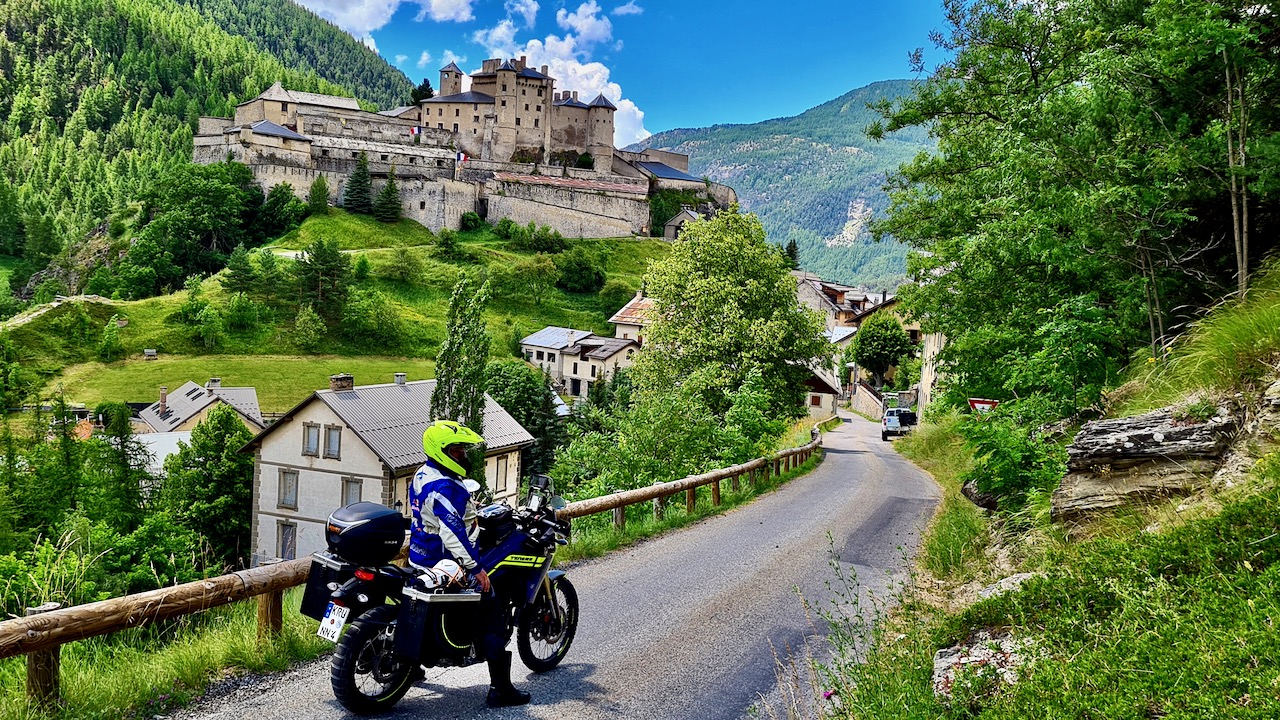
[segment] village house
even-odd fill
[[[214,407],[225,404],[234,409],[240,419],[251,432],[258,433],[266,426],[261,414],[255,387],[222,387],[221,378],[213,377],[203,387],[192,381],[188,381],[171,394],[164,385],[160,388],[158,401],[140,411],[139,416],[142,426],[137,428],[139,432],[154,433],[165,433],[190,431],[203,420]]]
[[[521,350],[526,360],[548,373],[554,382],[559,383],[563,380],[564,372],[563,351],[576,343],[577,339],[584,338],[593,335],[590,331],[554,326],[549,326],[526,337],[521,340]]]
[[[356,386],[352,375],[332,375],[329,388],[315,392],[240,450],[254,453],[252,540],[254,565],[271,558],[291,559],[325,549],[324,526],[329,514],[335,509],[362,500],[397,506],[408,515],[408,488],[414,474],[427,459],[422,449],[422,433],[432,421],[431,397],[436,381],[407,381],[404,373],[396,373],[393,383]],[[484,397],[485,478],[495,501],[513,504],[518,501],[521,449],[533,444],[534,438],[491,397]]]
[[[680,230],[687,221],[702,219],[700,215],[689,208],[685,207],[664,225],[664,238],[668,240],[676,240]]]
[[[634,339],[642,346],[646,327],[650,324],[655,305],[653,298],[646,297],[642,289],[622,308],[610,318],[609,322],[615,325],[615,336],[622,339]]]
[[[575,397],[586,397],[592,384],[606,379],[617,369],[631,366],[634,353],[640,346],[637,340],[625,338],[610,338],[598,336],[588,331],[553,326],[549,326],[521,340],[521,347],[526,360],[547,372],[558,389]]]
[[[839,380],[824,369],[813,368],[812,375],[805,380],[806,396],[806,410],[811,418],[820,419],[826,419],[836,414],[842,391],[841,384]]]

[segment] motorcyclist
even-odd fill
[[[413,520],[410,542],[409,563],[421,569],[430,568],[441,559],[453,559],[469,572],[483,594],[480,603],[481,639],[480,646],[488,665],[491,683],[485,703],[492,708],[529,703],[530,694],[516,689],[510,679],[512,656],[506,649],[506,603],[495,591],[486,572],[479,564],[479,552],[469,531],[474,527],[476,508],[470,494],[480,485],[467,477],[472,468],[467,452],[484,442],[479,434],[454,421],[439,420],[427,427],[423,435],[423,448],[428,460],[417,471],[410,486],[409,497]]]

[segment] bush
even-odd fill
[[[262,307],[244,295],[234,295],[227,303],[225,315],[227,327],[235,331],[247,331],[255,329],[259,325],[262,315]]]
[[[576,159],[575,167],[581,169],[586,169],[590,170],[594,168],[595,161],[591,154],[585,152]]]
[[[462,215],[460,221],[460,227],[462,231],[473,231],[483,229],[487,224],[477,213],[469,211]]]
[[[547,253],[559,253],[565,250],[568,244],[564,237],[558,232],[547,226],[538,227],[532,222],[525,227],[516,226],[510,230],[512,246],[517,250]]]
[[[625,282],[619,279],[608,279],[599,292],[599,297],[602,310],[605,314],[611,316],[628,303],[635,295],[635,289]]]
[[[98,346],[98,358],[104,362],[111,362],[121,359],[124,355],[124,347],[119,334],[118,321],[119,315],[113,315],[104,327],[102,339]]]
[[[557,285],[571,292],[588,293],[597,292],[605,285],[606,273],[597,256],[580,247],[576,247],[557,259],[556,264],[560,272],[560,278]]]
[[[293,340],[298,346],[310,352],[318,351],[323,343],[327,328],[322,318],[308,304],[300,309],[294,323]]]
[[[223,339],[224,325],[221,315],[214,306],[206,306],[199,314],[196,335],[204,349],[215,349],[221,346]]]
[[[442,260],[453,262],[468,262],[474,259],[470,252],[461,245],[455,231],[445,228],[440,231],[436,238],[435,256]]]
[[[512,239],[512,235],[514,230],[519,227],[514,221],[509,218],[505,217],[500,219],[494,228],[494,234],[501,239],[508,240]]]
[[[1043,424],[1055,418],[1056,400],[1038,395],[1018,400],[1004,402],[992,412],[967,416],[958,429],[972,450],[975,460],[973,467],[960,476],[963,482],[974,481],[978,490],[995,496],[1002,511],[1016,511],[1024,505],[1030,492],[1053,490],[1066,472],[1066,454],[1062,448],[1046,441],[1038,430]]]
[[[376,290],[355,288],[352,291],[344,308],[341,332],[347,339],[364,342],[383,348],[397,348],[402,344],[404,337],[404,322],[398,309],[388,297]]]

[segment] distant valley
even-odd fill
[[[879,142],[866,137],[864,129],[878,117],[866,104],[909,94],[911,80],[887,80],[859,88],[796,116],[743,125],[716,125],[705,128],[671,130],[656,134],[629,149],[660,148],[690,154],[690,173],[735,187],[744,208],[759,215],[772,242],[783,244],[794,238],[799,248],[803,267],[828,279],[880,289],[892,289],[904,279],[906,247],[893,241],[875,242],[866,228],[869,221],[889,206],[883,186],[885,174],[934,144],[921,128],[901,131]]]

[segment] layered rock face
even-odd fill
[[[1225,410],[1203,422],[1179,416],[1175,409],[1166,408],[1135,417],[1087,422],[1068,448],[1068,473],[1052,497],[1052,515],[1055,520],[1069,519],[1131,503],[1143,497],[1190,494],[1201,487],[1212,476],[1239,429],[1239,419]]]

